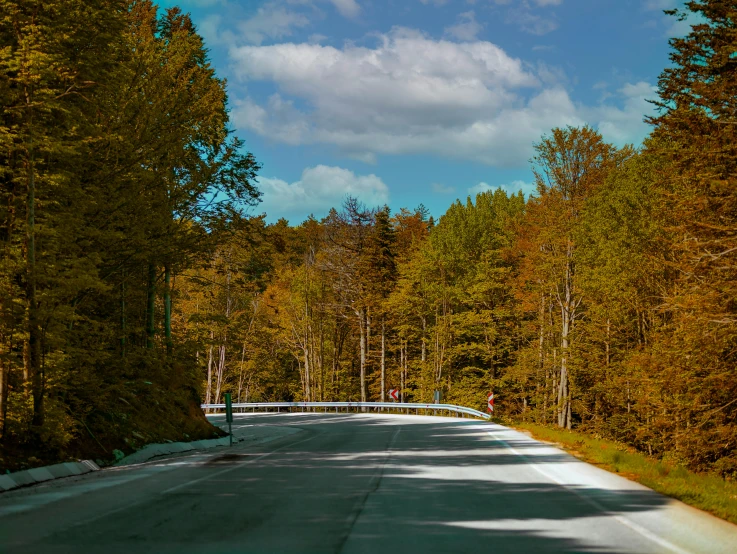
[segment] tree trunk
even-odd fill
[[[404,379],[404,362],[405,352],[404,347],[402,344],[400,347],[400,402],[404,402],[404,390],[405,386]]]
[[[207,370],[207,378],[206,393],[205,404],[211,404],[212,380],[212,375],[213,353],[213,346],[212,342],[214,339],[214,332],[211,331],[211,342],[209,350]]]
[[[382,317],[381,332],[381,402],[385,402],[385,386],[386,382],[385,359],[385,323]]]
[[[331,364],[331,388],[332,400],[335,401],[337,400],[336,394],[337,392],[337,378],[338,356],[338,323],[337,316],[334,324],[333,343],[333,348]]]
[[[126,315],[126,279],[127,273],[123,271],[120,291],[121,299],[120,310],[121,308],[120,319],[121,332],[120,341],[121,357],[125,358],[126,354],[127,326]]]
[[[320,317],[319,331],[320,343],[319,356],[318,360],[319,364],[320,388],[320,392],[319,396],[321,402],[324,402],[325,374],[325,362],[324,358],[325,352],[324,321],[322,315]]]
[[[426,318],[422,316],[422,328],[423,334],[421,344],[421,359],[423,371],[424,371],[426,359],[427,358],[426,353],[426,336],[425,338],[426,330]]]
[[[241,401],[241,396],[244,376],[244,372],[243,370],[245,357],[246,347],[246,342],[244,341],[242,349],[242,353],[240,365],[239,378],[238,385],[237,402],[240,403]]]
[[[39,324],[37,293],[36,243],[35,228],[35,178],[34,155],[32,140],[29,140],[28,180],[27,221],[27,282],[26,287],[28,316],[27,314],[28,373],[30,377],[33,400],[33,411],[32,426],[42,426],[44,421],[43,401],[44,391],[44,379],[41,366],[41,331]]]
[[[10,367],[10,363],[9,359],[2,359],[0,362],[0,438],[5,436],[6,428],[7,410],[8,388]],[[1,341],[5,337],[0,337]]]
[[[226,345],[222,344],[219,348],[219,356],[217,372],[217,376],[215,396],[215,403],[219,403],[222,387],[224,375],[225,363],[226,349]]]
[[[305,369],[304,388],[304,397],[307,402],[311,401],[310,372],[310,355],[309,348],[305,338],[305,346],[303,350],[304,354],[304,365]]]
[[[539,327],[538,352],[538,363],[536,381],[536,399],[535,403],[539,402],[540,398],[540,389],[542,380],[542,376],[545,370],[544,365],[544,346],[545,314],[545,294],[541,292],[540,298]],[[543,403],[543,413],[546,407],[546,402],[544,398]],[[546,393],[545,389],[543,389],[543,395],[547,394]],[[539,412],[535,409],[535,413]]]
[[[366,385],[365,381],[366,355],[366,321],[365,312],[362,308],[359,312],[360,345],[360,378],[361,398],[361,402],[366,402]],[[365,411],[364,407],[361,411]]]
[[[154,348],[155,329],[155,308],[156,282],[156,268],[154,264],[150,263],[148,267],[147,306],[146,315],[146,346],[149,350]]]
[[[573,320],[574,303],[572,292],[572,270],[570,258],[566,265],[564,298],[561,303],[561,364],[559,385],[558,392],[558,427],[571,429],[571,413],[568,368],[571,324]],[[569,258],[572,253],[569,245]]]
[[[171,274],[170,265],[167,263],[164,270],[165,283],[164,294],[164,314],[165,336],[166,347],[167,355],[171,355],[173,347],[171,323],[171,311],[172,307],[171,300]]]

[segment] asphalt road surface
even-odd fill
[[[236,415],[238,432],[271,426],[277,439],[263,444],[246,443],[107,470],[0,494],[0,553],[155,553],[159,554],[300,553],[553,553],[562,552],[651,553],[737,553],[737,527],[573,458],[559,450],[498,425],[466,419],[414,416],[324,414]]]

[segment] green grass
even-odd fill
[[[596,438],[580,432],[563,430],[524,422],[514,422],[511,426],[519,430],[528,431],[536,439],[554,443],[578,458],[640,483],[658,492],[710,513],[733,523],[737,523],[737,482],[726,480],[717,475],[692,472],[682,466],[669,464],[635,451],[624,444]]]

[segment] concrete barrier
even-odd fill
[[[0,491],[5,491],[58,478],[74,476],[96,471],[100,469],[95,462],[88,460],[76,462],[70,462],[16,472],[4,475],[0,475]]]

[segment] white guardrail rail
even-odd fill
[[[341,408],[346,412],[363,408],[373,408],[379,411],[396,412],[414,410],[418,411],[423,410],[444,411],[453,412],[460,416],[467,415],[490,420],[490,415],[471,408],[448,404],[433,404],[394,402],[257,402],[253,403],[232,403],[233,413],[244,413],[249,409],[254,412],[259,409],[268,411],[273,408],[280,412],[282,408],[288,408],[290,412],[294,408],[302,408],[303,412],[309,408],[335,409],[336,414]],[[226,404],[201,404],[202,409],[209,413],[225,412]]]

